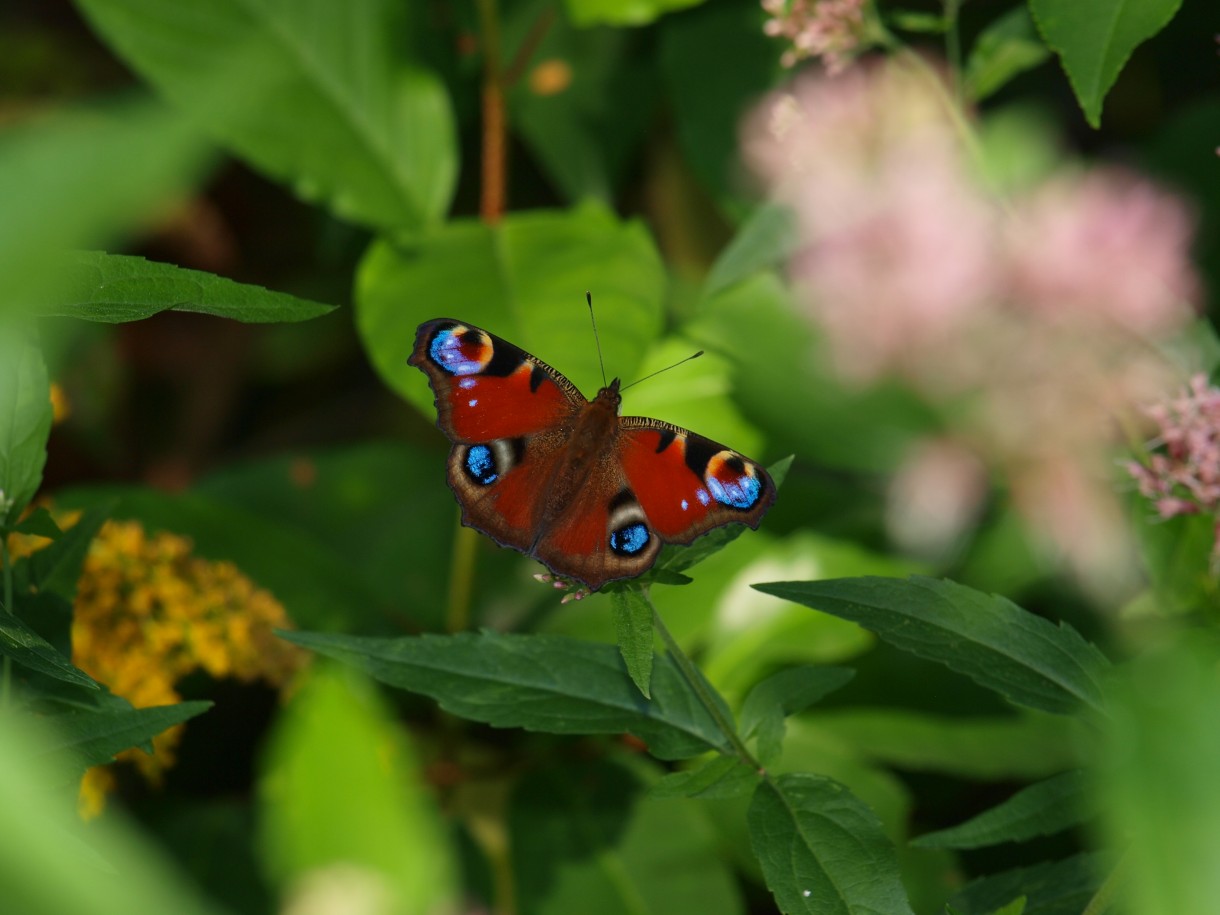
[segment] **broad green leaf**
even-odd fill
[[[778,756],[782,749],[786,717],[803,710],[814,704],[852,679],[855,672],[848,668],[822,667],[808,665],[779,671],[756,685],[746,697],[741,709],[739,727],[743,739],[757,737],[759,757],[765,765]]]
[[[1087,121],[1094,128],[1099,127],[1104,98],[1135,48],[1165,27],[1180,8],[1181,0],[1029,0],[1031,13],[1045,41],[1058,55]]]
[[[207,151],[198,134],[163,107],[144,101],[85,111],[74,111],[30,119],[28,124],[0,133],[0,268],[5,281],[0,292],[0,311],[29,308],[30,303],[53,293],[57,280],[55,261],[68,249],[105,246],[146,223],[154,213],[186,194],[203,167]],[[216,89],[224,90],[222,79]]]
[[[208,710],[213,703],[204,701],[191,701],[157,707],[76,711],[50,716],[47,720],[54,725],[53,738],[38,747],[32,755],[40,767],[57,774],[63,780],[78,779],[89,767],[111,762],[117,754],[130,748],[146,744],[155,736]]]
[[[1153,517],[1153,507],[1141,495],[1132,505],[1133,525],[1141,547],[1140,554],[1149,579],[1152,598],[1159,612],[1168,615],[1189,613],[1213,604],[1216,599],[1217,581],[1210,571],[1215,535],[1215,525],[1212,519],[1202,514],[1185,515],[1167,519]]]
[[[1076,714],[1082,707],[1097,712],[1105,712],[1100,680],[1109,665],[1104,655],[1067,624],[1056,625],[1024,610],[1002,597],[985,594],[952,582],[914,576],[905,580],[869,577],[811,582],[777,582],[754,586],[760,590],[858,623],[901,649],[944,664],[1022,706],[1060,714]]]
[[[777,203],[764,203],[753,212],[717,259],[705,280],[702,295],[710,296],[761,270],[781,265],[800,244],[795,215],[790,208]]]
[[[0,323],[0,531],[15,524],[40,485],[46,456],[46,445],[52,421],[50,386],[45,365],[32,327],[22,322]]]
[[[977,38],[966,63],[963,86],[966,96],[976,102],[983,100],[1001,88],[1017,75],[1040,64],[1048,58],[1050,53],[1037,34],[1027,7],[1022,3],[992,22]]]
[[[564,0],[564,4],[574,24],[581,27],[596,25],[637,26],[648,24],[664,14],[700,4],[705,0]]]
[[[80,574],[91,544],[110,514],[114,505],[107,503],[89,509],[52,544],[31,554],[15,568],[15,588],[41,594],[52,593],[71,603],[75,598]]]
[[[1082,727],[1075,719],[1045,715],[1026,715],[997,718],[952,717],[934,716],[911,710],[840,709],[820,712],[812,719],[818,728],[853,746],[864,756],[898,769],[945,774],[976,781],[1025,780],[1045,778],[1088,761]]]
[[[743,121],[760,96],[775,85],[785,73],[779,62],[783,45],[763,33],[764,12],[752,3],[709,3],[682,16],[669,18],[661,23],[659,53],[661,70],[671,104],[679,146],[692,171],[728,216],[745,215],[748,205],[744,200],[739,159]]]
[[[1025,911],[1027,903],[1026,897],[1020,896],[1007,905],[993,911],[990,915],[1022,915]]]
[[[5,610],[0,610],[0,654],[21,666],[61,681],[91,689],[98,689],[99,685],[93,679],[73,665],[68,658],[17,617]]]
[[[1022,790],[1004,802],[954,827],[925,834],[914,840],[913,845],[926,848],[980,848],[1007,842],[1020,842],[1043,835],[1051,835],[1086,821],[1097,813],[1086,797],[1087,782],[1082,772],[1074,771],[1061,774]]]
[[[653,608],[645,594],[637,587],[615,591],[611,595],[611,608],[617,636],[617,643],[628,673],[635,684],[645,698],[650,698],[649,688],[654,658]]]
[[[1215,778],[1220,761],[1220,731],[1216,726],[1216,713],[1220,706],[1220,687],[1215,678],[1220,654],[1213,642],[1200,640],[1157,649],[1123,667],[1113,689],[1114,719],[1102,754],[1100,806],[1106,814],[1112,843],[1126,848],[1122,896],[1130,911],[1150,915],[1211,911],[1220,895],[1220,874],[1214,866],[1216,849],[1220,847],[1220,787]]]
[[[300,321],[320,316],[332,311],[333,307],[203,272],[145,260],[141,257],[92,252],[73,252],[63,256],[54,266],[62,275],[51,299],[38,309],[41,315],[74,317],[108,323],[139,320],[167,310],[209,314],[249,323]]]
[[[36,506],[30,514],[12,528],[13,532],[54,540],[61,536],[62,532],[50,513],[44,506]]]
[[[517,889],[518,911],[532,915],[666,915],[689,912],[704,915],[743,915],[745,909],[737,882],[719,853],[717,838],[698,807],[684,800],[643,797],[643,785],[620,764],[602,760],[585,763],[573,761],[529,773],[517,786],[510,803],[508,821],[512,871]]]
[[[500,635],[492,632],[385,639],[292,632],[281,634],[291,642],[352,665],[393,686],[431,696],[452,714],[497,726],[566,734],[615,734],[630,732],[648,744],[650,752],[663,759],[690,758],[711,749],[724,751],[728,745],[708,713],[689,692],[670,658],[656,658],[651,683],[651,700],[645,700],[625,675],[621,656],[614,646],[552,636]]]
[[[509,85],[506,96],[510,128],[520,136],[565,200],[571,204],[590,197],[611,205],[662,102],[652,57],[630,31],[613,28],[576,28],[551,0],[532,0],[504,6],[502,43],[505,48],[532,47],[526,70]],[[539,42],[540,22],[548,24]]]
[[[1023,897],[1026,901],[1021,915],[1080,915],[1094,894],[1111,860],[1109,855],[1101,853],[1083,853],[1064,859],[1014,869],[974,880],[950,898],[951,907],[965,915],[990,914],[1014,904]]]
[[[820,776],[792,774],[761,783],[750,806],[748,818],[752,845],[761,865],[768,885],[784,915],[849,915],[860,911],[882,915],[913,915],[899,876],[896,854],[874,813],[842,785]]]
[[[420,322],[446,316],[470,322],[513,343],[558,369],[588,395],[602,386],[595,341],[589,323],[584,294],[591,290],[607,372],[626,378],[634,377],[646,349],[660,335],[666,278],[657,249],[642,223],[621,221],[602,205],[589,203],[568,211],[534,211],[508,215],[495,229],[470,219],[451,222],[411,244],[374,243],[364,257],[356,281],[356,321],[364,346],[383,380],[429,416],[434,416],[434,401],[423,373],[407,364]]]
[[[128,915],[133,912],[172,912],[176,915],[221,915],[156,847],[146,843],[121,814],[102,818],[85,829],[53,784],[51,772],[31,759],[32,752],[57,740],[33,731],[34,723],[13,715],[0,716],[0,894],[5,911],[20,915]]]
[[[756,788],[762,775],[736,757],[729,755],[716,755],[690,769],[669,773],[651,786],[648,793],[653,797],[693,797],[707,799],[716,799],[745,796]]]
[[[448,847],[449,839],[423,783],[420,768],[391,713],[369,683],[351,671],[328,666],[316,671],[294,698],[278,724],[263,764],[260,786],[261,842],[268,868],[281,887],[292,886],[303,907],[312,890],[320,899],[329,898],[344,877],[382,901],[383,910],[419,915],[445,910],[453,894],[454,866]]]
[[[438,220],[448,210],[457,172],[455,127],[446,91],[435,75],[404,60],[399,42],[405,37],[401,9],[391,0],[362,0],[352,3],[287,3],[276,0],[213,0],[205,4],[162,3],[157,0],[77,0],[92,25],[121,57],[172,101],[198,117],[213,137],[269,176],[287,182],[303,199],[324,204],[340,217],[385,229],[416,229]],[[256,77],[267,90],[254,109],[238,94],[225,105],[199,106],[199,98],[209,93],[208,77],[240,53],[258,61]]]

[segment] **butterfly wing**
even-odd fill
[[[650,529],[666,542],[686,545],[713,528],[736,521],[756,529],[775,499],[775,484],[764,467],[710,439],[658,420],[641,417],[623,417],[617,452],[628,484],[643,511]]]
[[[716,527],[736,521],[756,528],[775,499],[775,485],[765,468],[711,440],[659,420],[637,417],[621,418],[614,447],[602,456],[582,491],[580,499],[545,532],[531,553],[559,574],[579,580],[593,590],[612,580],[636,577],[652,567],[663,543],[687,544]]]
[[[566,433],[587,401],[566,378],[542,361],[491,333],[455,319],[437,319],[420,325],[409,362],[426,372],[434,393],[438,426],[453,443],[448,462],[448,480],[462,509],[462,522],[487,534],[501,544],[529,552],[536,541],[542,495],[547,489]]]

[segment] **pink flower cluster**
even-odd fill
[[[1146,412],[1159,426],[1159,434],[1152,444],[1163,449],[1151,453],[1147,464],[1130,461],[1126,467],[1138,484],[1140,492],[1154,503],[1159,514],[1164,518],[1201,512],[1215,514],[1220,507],[1220,390],[1210,385],[1205,375],[1193,376],[1187,389],[1174,399],[1148,408]]]
[[[1105,579],[1103,555],[1121,552],[1108,531],[1121,528],[1120,514],[1105,494],[1115,417],[1164,388],[1169,371],[1149,343],[1173,334],[1191,320],[1198,282],[1189,257],[1193,219],[1179,200],[1131,172],[1109,167],[1061,173],[999,194],[987,182],[984,156],[933,66],[892,61],[853,68],[838,77],[799,78],[791,92],[766,102],[748,127],[745,155],[775,197],[793,208],[804,242],[788,266],[798,299],[825,336],[827,357],[841,378],[858,384],[898,377],[943,409],[947,442],[975,453],[992,472],[1005,476],[1014,506],[1073,566]],[[913,456],[929,474],[928,461],[952,451],[932,449]],[[978,498],[977,476],[965,475],[962,498]],[[953,517],[969,520],[971,513],[959,500]]]
[[[817,57],[821,59],[829,73],[836,74],[845,69],[860,44],[864,28],[864,0],[760,0],[764,11],[771,17],[764,24],[765,35],[786,38],[792,45],[780,56],[783,67],[791,68],[802,59]]]

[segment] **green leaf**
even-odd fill
[[[886,12],[885,21],[894,27],[904,31],[928,34],[942,34],[949,30],[950,24],[949,20],[943,15],[911,10],[903,10],[899,9]]]
[[[896,854],[875,814],[838,782],[815,775],[791,774],[763,782],[754,795],[748,815],[751,842],[768,885],[784,915],[868,912],[877,915],[913,915],[900,879]]]
[[[532,47],[528,70],[510,84],[507,95],[509,125],[527,145],[567,203],[594,197],[610,206],[636,158],[662,101],[652,56],[646,53],[630,31],[612,28],[576,28],[551,0],[532,0],[503,7],[502,45],[506,48]],[[539,22],[548,24],[539,42]]]
[[[111,762],[118,753],[146,743],[166,729],[182,723],[208,710],[214,703],[203,701],[191,701],[170,705],[133,709],[114,709],[69,712],[52,716],[48,720],[54,724],[53,739],[40,746],[33,757],[39,766],[57,774],[63,782],[78,778],[90,767]]]
[[[29,303],[46,296],[58,279],[54,261],[65,249],[99,247],[120,239],[125,232],[147,224],[154,212],[187,195],[205,161],[205,146],[187,124],[160,106],[141,101],[97,110],[68,112],[30,119],[26,125],[7,129],[0,143],[0,275],[6,279],[0,291],[0,312],[11,309],[29,310]],[[218,80],[216,91],[224,91],[225,80]]]
[[[649,797],[687,797],[707,799],[721,799],[745,796],[758,786],[761,775],[733,755],[717,755],[690,769],[667,774],[649,788]]]
[[[492,632],[386,639],[293,632],[281,634],[289,641],[357,667],[387,684],[434,697],[450,713],[499,727],[516,727],[552,733],[611,734],[630,732],[648,744],[650,752],[663,759],[690,758],[706,751],[727,749],[726,741],[709,715],[687,689],[672,661],[665,657],[655,659],[649,702],[624,675],[623,661],[616,647],[553,636],[500,635]]]
[[[517,891],[517,911],[534,915],[669,915],[688,912],[703,915],[743,915],[745,909],[738,883],[720,853],[718,838],[698,806],[683,800],[641,797],[641,783],[622,765],[609,760],[570,761],[528,773],[515,788],[508,811],[510,865]]]
[[[709,3],[682,16],[670,18],[661,23],[659,53],[661,70],[682,154],[701,185],[709,191],[726,215],[743,216],[754,201],[744,199],[739,153],[743,120],[762,95],[788,74],[779,63],[783,45],[763,33],[764,13],[756,3]]]
[[[1058,861],[1046,862],[1023,868],[1014,869],[975,880],[954,894],[949,901],[954,908],[968,915],[975,913],[992,913],[1025,899],[1022,915],[1079,915],[1094,895],[1100,882],[1099,877],[1110,862],[1110,856],[1103,853],[1083,853]]]
[[[1216,680],[1220,652],[1211,638],[1203,639],[1191,632],[1170,647],[1158,647],[1120,669],[1111,698],[1116,712],[1102,752],[1100,805],[1106,814],[1111,843],[1126,848],[1121,896],[1129,911],[1149,915],[1211,911],[1220,895],[1220,874],[1214,866],[1214,851],[1220,847],[1220,787],[1215,778],[1220,762],[1220,735],[1215,716],[1220,704],[1220,685]]]
[[[73,252],[62,257],[54,268],[61,272],[61,282],[55,287],[54,297],[39,308],[41,315],[73,317],[107,323],[139,320],[167,310],[209,314],[249,323],[302,321],[329,313],[334,307],[226,279],[216,275],[145,260],[141,257],[92,252]]]
[[[0,324],[0,531],[15,524],[40,485],[46,456],[46,445],[52,422],[50,386],[45,365],[32,328],[22,323]]]
[[[1159,611],[1167,615],[1188,613],[1213,604],[1217,583],[1211,572],[1211,559],[1216,536],[1214,519],[1202,514],[1185,515],[1167,519],[1149,517],[1153,509],[1142,496],[1132,502],[1133,526],[1140,543],[1143,564],[1149,578],[1152,594]]]
[[[49,511],[44,506],[36,506],[29,515],[12,528],[13,532],[21,534],[46,538],[52,540],[59,538],[62,532]]]
[[[1038,714],[986,718],[930,715],[910,710],[869,709],[839,709],[817,713],[816,727],[855,747],[868,757],[898,769],[945,774],[976,781],[1025,780],[1044,778],[1087,762],[1081,724],[1075,719]]]
[[[96,690],[100,688],[98,683],[71,664],[70,660],[18,618],[7,611],[0,610],[0,655],[11,659],[17,664],[63,682]]]
[[[154,0],[77,0],[90,23],[125,61],[175,103],[199,117],[212,136],[257,168],[289,184],[301,198],[324,204],[340,217],[385,229],[416,229],[438,220],[448,209],[458,171],[455,128],[445,88],[432,73],[405,62],[396,44],[404,38],[403,10],[391,0],[365,0],[359,3],[284,3],[273,0],[215,0],[206,4],[167,4]],[[266,90],[253,108],[238,94],[225,105],[199,106],[199,98],[209,92],[208,78],[238,54],[247,54],[259,63],[255,77]]]
[[[1022,706],[1060,714],[1074,714],[1083,707],[1098,712],[1105,712],[1100,681],[1109,664],[1102,653],[1067,624],[1056,625],[1024,610],[1001,596],[990,596],[956,583],[915,576],[905,580],[869,577],[811,582],[792,582],[755,585],[761,591],[857,622],[901,649],[944,664]]]
[[[650,698],[649,687],[654,659],[653,607],[639,587],[613,591],[611,597],[611,607],[619,649],[630,677],[645,698]]]
[[[424,787],[419,765],[391,713],[369,683],[352,672],[326,666],[313,673],[279,720],[265,759],[260,786],[261,843],[268,868],[283,889],[329,872],[342,873],[379,899],[378,908],[388,912],[425,913],[446,910],[453,894],[454,868],[446,829],[442,826],[430,792]]]
[[[1024,896],[1020,896],[1007,905],[993,911],[990,915],[1022,915],[1025,911],[1028,899]]]
[[[602,383],[584,296],[591,289],[605,362],[611,372],[625,378],[634,375],[648,346],[660,336],[666,277],[660,257],[642,222],[622,222],[602,205],[589,203],[568,211],[533,211],[508,215],[495,229],[473,220],[455,220],[409,245],[374,242],[359,267],[356,284],[356,321],[363,344],[383,380],[432,418],[435,404],[423,373],[407,365],[419,323],[440,316],[454,317],[493,332],[557,367],[584,392],[596,391]]]
[[[44,767],[30,759],[35,747],[44,747],[56,738],[32,735],[35,723],[12,715],[0,716],[0,869],[0,894],[6,912],[22,915],[121,915],[134,912],[172,912],[176,915],[222,915],[219,909],[210,906],[193,883],[183,877],[180,864],[171,863],[161,849],[149,843],[121,817],[103,817],[84,828]]]
[[[846,668],[807,665],[779,671],[754,686],[742,705],[739,721],[741,736],[746,739],[756,736],[758,740],[758,755],[765,765],[778,757],[781,752],[786,716],[802,711],[844,685],[854,677],[854,671]]]
[[[980,848],[1007,842],[1018,842],[1044,835],[1051,835],[1086,821],[1096,814],[1086,795],[1087,782],[1082,772],[1072,770],[1021,790],[1004,802],[954,827],[925,834],[912,841],[913,846],[925,848]]]
[[[706,298],[761,270],[783,264],[800,243],[795,214],[789,207],[774,203],[764,203],[755,210],[715,261],[705,281],[702,293]]]
[[[992,22],[977,38],[966,63],[963,85],[966,96],[976,102],[981,101],[1000,89],[1016,76],[1040,64],[1050,56],[1050,52],[1039,38],[1027,7],[1022,3]]]
[[[80,574],[90,546],[113,509],[113,503],[105,503],[88,510],[50,546],[33,553],[15,568],[15,586],[22,591],[55,594],[70,603],[75,599]]]
[[[1103,101],[1134,49],[1166,26],[1180,8],[1181,0],[1029,0],[1031,13],[1045,41],[1058,55],[1088,123],[1095,128],[1099,127]]]
[[[596,25],[634,26],[645,25],[665,14],[700,4],[705,0],[564,0],[564,4],[574,24],[580,27]]]

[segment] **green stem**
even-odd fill
[[[0,532],[0,563],[3,569],[4,612],[15,616],[13,596],[13,581],[11,556],[8,550],[6,534]],[[3,659],[2,670],[0,670],[0,708],[7,708],[11,705],[12,697],[12,665],[11,658],[6,654]]]
[[[946,34],[946,54],[949,65],[957,107],[961,109],[964,104],[961,64],[961,44],[959,26],[959,11],[962,0],[944,0],[944,15],[947,23]]]
[[[1083,911],[1081,915],[1103,915],[1110,907],[1116,893],[1125,879],[1128,868],[1128,855],[1124,854]]]
[[[446,611],[446,627],[448,632],[460,632],[469,628],[472,585],[474,576],[478,535],[473,529],[464,526],[458,522],[455,531],[448,586],[448,599]]]
[[[665,625],[660,615],[653,605],[653,616],[654,626],[678,668],[680,673],[700,703],[706,710],[732,746],[736,756],[744,763],[757,771],[762,772],[763,767],[743,743],[731,719],[726,717],[712,689],[690,659],[683,651]]]

